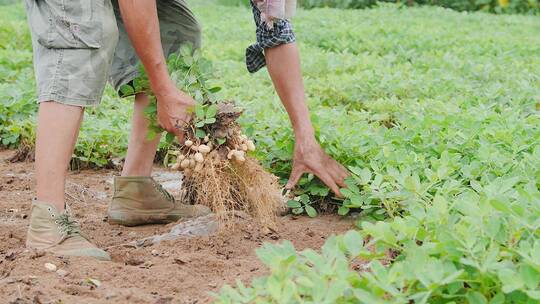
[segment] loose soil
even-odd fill
[[[206,236],[184,237],[146,247],[136,248],[121,245],[150,236],[167,232],[176,224],[133,227],[111,226],[106,221],[106,212],[112,189],[112,177],[119,172],[114,170],[90,170],[70,172],[66,192],[67,200],[74,214],[79,220],[86,235],[101,248],[106,248],[113,258],[112,262],[101,262],[86,258],[64,258],[25,249],[24,245],[31,200],[34,194],[33,163],[8,163],[4,160],[12,156],[14,151],[0,151],[0,303],[207,303],[211,301],[211,292],[217,292],[225,284],[233,284],[238,279],[248,283],[252,278],[266,274],[267,270],[257,259],[254,251],[265,242],[279,242],[290,239],[297,249],[311,248],[318,249],[330,235],[342,233],[353,227],[353,220],[331,215],[325,215],[312,218],[287,215],[278,218],[278,231],[263,234],[251,220],[243,219],[233,231]],[[154,177],[174,194],[178,194],[178,175],[156,166]],[[46,269],[45,263],[55,264],[60,271],[55,272]]]

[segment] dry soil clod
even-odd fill
[[[57,266],[55,264],[49,263],[45,263],[44,266],[48,271],[55,272],[57,270]]]

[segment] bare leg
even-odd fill
[[[38,122],[36,144],[36,184],[37,200],[49,203],[53,205],[60,211],[64,209],[64,203],[65,183],[69,164],[77,138],[84,111],[83,107],[67,105],[54,102],[42,102],[39,106]]]
[[[134,112],[132,120],[132,127],[130,135],[127,154],[122,173],[122,176],[150,176],[152,170],[153,162],[160,139],[159,133],[154,140],[147,140],[147,135],[149,123],[144,114],[144,108],[148,105],[149,101],[148,97],[144,94],[137,94],[134,105]]]

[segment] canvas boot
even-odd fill
[[[96,258],[100,260],[110,260],[109,254],[93,245],[86,237],[81,234],[79,224],[72,217],[67,209],[62,212],[58,212],[56,208],[52,205],[34,200],[32,204],[30,223],[28,230],[26,244],[27,247],[46,251],[63,256],[86,256]]]
[[[114,192],[112,201],[109,207],[108,218],[109,223],[127,226],[133,226],[146,224],[167,223],[174,222],[183,218],[189,218],[207,215],[211,213],[208,207],[200,205],[188,205],[175,201],[174,197],[169,193],[158,183],[151,177],[115,177],[114,182]]]

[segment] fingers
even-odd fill
[[[187,119],[175,119],[175,122],[172,127],[168,128],[167,131],[174,134],[177,138],[179,142],[179,143],[183,143],[185,135],[184,132],[185,127],[189,122],[190,118],[188,115]]]
[[[350,176],[350,174],[348,170],[341,164],[338,162],[334,160],[335,163],[339,172],[341,177],[345,178],[349,176]]]
[[[336,183],[335,179],[328,173],[326,172],[324,172],[314,174],[327,186],[339,197],[342,197],[342,195],[337,184]]]
[[[346,185],[344,181],[347,176],[347,174],[342,171],[339,167],[331,167],[329,171],[335,183],[341,188],[346,188]]]
[[[336,161],[332,159],[333,166],[331,166],[331,171],[334,178],[334,180],[341,188],[345,188],[347,187],[344,181],[350,174],[349,173],[343,166]]]
[[[339,189],[341,187],[346,187],[342,180],[338,182],[341,184],[338,186],[337,180],[327,171],[318,171],[316,172],[311,172],[314,174],[327,186],[339,197],[343,197]],[[294,188],[300,179],[303,174],[308,172],[308,170],[302,166],[294,166],[293,164],[293,168],[288,182],[285,188],[290,189]]]
[[[184,139],[184,133],[181,129],[174,125],[170,125],[166,126],[163,124],[159,124],[159,126],[169,133],[171,133],[175,135],[180,143],[182,143]]]
[[[344,181],[346,179],[343,177],[336,177],[338,178],[334,178],[334,180],[339,187],[342,188],[347,188],[347,186]]]
[[[184,132],[177,129],[175,129],[174,134],[178,140],[178,142],[182,144],[184,141]]]
[[[285,189],[291,189],[297,184],[303,173],[312,173],[315,175],[339,197],[343,197],[340,191],[340,188],[346,188],[347,186],[344,181],[349,175],[347,169],[327,154],[320,148],[311,154],[301,155],[296,155],[296,147],[295,150],[295,160],[293,163],[293,168],[288,182]]]
[[[323,171],[327,173],[334,182],[336,184],[341,188],[346,188],[347,186],[344,181],[349,175],[349,172],[338,162],[331,157],[325,154],[325,166],[318,171],[322,172]]]
[[[317,176],[320,180],[334,192],[338,197],[342,197],[338,184],[336,183],[337,179],[333,176],[332,167],[333,167],[331,163],[327,167],[323,166],[319,166],[316,168],[312,168],[314,169],[309,171]]]
[[[286,189],[290,189],[294,188],[300,179],[303,174],[306,173],[305,168],[302,166],[297,166],[293,164],[293,166],[288,182],[285,187]]]

